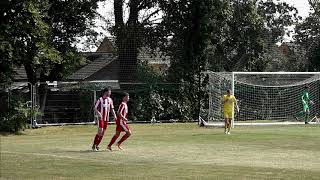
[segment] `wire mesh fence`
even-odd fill
[[[15,101],[19,98],[19,102],[26,104],[30,110],[39,112],[33,116],[29,113],[28,120],[31,124],[35,119],[38,124],[56,125],[54,124],[92,124],[98,119],[94,111],[94,105],[97,99],[101,96],[101,92],[104,88],[109,87],[113,88],[111,96],[113,100],[116,112],[121,102],[124,92],[130,93],[130,100],[128,104],[129,108],[129,120],[132,122],[167,122],[186,121],[190,119],[185,112],[184,102],[180,97],[180,84],[170,83],[156,83],[152,84],[142,83],[125,83],[120,86],[125,86],[127,90],[119,89],[116,81],[99,81],[77,82],[64,82],[59,81],[55,82],[39,83],[34,85],[34,89],[30,87],[29,83],[20,83],[19,86],[12,86],[1,93],[1,100],[2,112],[6,112],[10,107],[10,102]],[[110,123],[115,121],[110,113]]]

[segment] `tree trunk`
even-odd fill
[[[120,82],[133,82],[136,78],[137,59],[138,55],[139,42],[139,38],[140,33],[137,29],[138,25],[138,11],[139,13],[138,4],[139,0],[134,0],[130,1],[130,12],[128,22],[124,25],[123,16],[123,0],[114,0],[115,27],[116,41],[117,48],[118,52],[118,59],[120,66],[119,77],[120,75]]]
[[[27,75],[28,81],[29,82],[34,85],[36,83],[37,79],[36,72],[35,73],[34,69],[30,63],[28,64],[24,64],[25,70]]]

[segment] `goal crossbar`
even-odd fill
[[[232,72],[219,72],[220,73],[225,73],[242,74],[249,74],[253,75],[258,74],[277,74],[282,75],[280,74],[285,74],[300,75],[298,74],[304,75],[302,74],[306,75],[310,75],[319,74],[320,76],[320,72],[284,72],[280,71],[274,72],[247,72],[239,71],[236,71]],[[206,74],[215,73],[219,73],[217,72],[209,71],[204,71],[200,73]]]
[[[287,74],[288,75],[320,75],[320,72],[231,72],[234,74],[245,74],[252,75],[261,74],[272,75],[276,74],[279,75],[283,75]]]

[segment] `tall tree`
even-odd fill
[[[96,40],[98,33],[94,31],[91,27],[95,26],[94,18],[98,16],[97,10],[98,6],[98,2],[103,0],[89,0],[85,1],[71,0],[66,1],[62,0],[49,0],[48,18],[46,19],[46,23],[50,25],[51,29],[50,33],[49,42],[59,51],[61,55],[63,60],[59,63],[54,63],[50,65],[49,71],[44,72],[40,75],[42,79],[53,80],[60,80],[65,78],[69,73],[74,71],[77,67],[85,62],[84,58],[80,55],[75,46],[80,40],[82,38],[85,36],[92,41]]]
[[[268,0],[261,0],[257,1],[257,10],[259,14],[262,18],[264,22],[264,37],[268,42],[269,43],[274,45],[274,44],[278,42],[282,42],[284,39],[285,35],[290,36],[292,32],[290,29],[291,26],[296,24],[298,20],[301,20],[301,18],[298,14],[298,10],[293,6],[288,4],[288,3],[280,1]]]
[[[84,62],[84,58],[77,51],[75,45],[79,37],[86,35],[96,35],[90,30],[96,13],[97,4],[98,0],[91,0],[83,2],[76,0],[70,0],[66,1],[60,0],[13,0],[6,3],[1,9],[0,16],[1,16],[0,33],[1,45],[0,43],[1,61],[0,67],[7,69],[5,71],[1,71],[0,76],[2,82],[10,82],[14,77],[14,68],[22,66],[24,67],[27,75],[28,81],[33,84],[40,80],[41,82],[49,80],[62,80],[79,65]],[[42,105],[45,104],[46,90],[45,85],[41,84],[39,91],[40,98],[39,99],[43,101]],[[44,105],[40,110],[44,110]]]
[[[264,46],[263,58],[266,64],[264,71],[300,71],[305,70],[304,64],[301,60],[301,56],[302,52],[294,46],[292,46],[288,43],[284,42],[285,38],[291,36],[293,32],[291,29],[302,18],[298,14],[298,10],[294,7],[285,2],[280,1],[266,0],[259,0],[257,3],[258,14],[262,17],[264,23],[263,38],[263,48]],[[287,44],[290,46],[285,53],[280,50],[286,48]],[[283,46],[279,47],[275,43],[284,43]]]
[[[0,1],[0,67],[1,71],[0,72],[0,86],[5,85],[11,83],[14,74],[12,64],[14,58],[13,55],[13,49],[12,45],[7,39],[8,34],[4,32],[9,30],[9,29],[7,25],[5,25],[6,21],[5,19],[6,13],[5,13],[10,4],[10,0],[3,0],[5,1]]]
[[[49,1],[26,0],[24,1],[10,1],[8,5],[4,8],[1,14],[3,17],[2,19],[0,35],[3,43],[7,45],[6,51],[12,56],[3,57],[4,61],[10,63],[11,70],[15,66],[23,65],[25,68],[29,82],[33,84],[37,81],[37,75],[41,70],[43,65],[52,62],[59,63],[61,62],[61,58],[60,54],[48,41],[50,29],[49,25],[45,22],[45,18],[48,18]]]
[[[272,55],[280,55],[273,52],[276,42],[282,42],[285,35],[290,36],[291,32],[288,28],[295,24],[299,18],[297,14],[298,13],[297,9],[284,2],[277,2],[270,0],[249,1],[237,0],[231,0],[231,17],[228,21],[228,27],[224,32],[223,40],[218,45],[218,49],[212,56],[212,69],[218,71],[264,71],[268,67],[273,67],[269,64],[277,57]],[[284,64],[282,67],[286,67]]]
[[[220,33],[221,38],[218,42],[216,39],[216,50],[212,55],[210,59],[210,69],[216,71],[261,71],[265,67],[265,63],[261,56],[263,52],[263,20],[258,13],[256,7],[255,3],[252,1],[232,0],[229,7],[226,27],[222,28]]]
[[[120,81],[125,82],[130,82],[136,80],[136,71],[138,59],[138,49],[143,46],[147,45],[146,39],[149,38],[145,35],[153,31],[152,22],[151,18],[159,12],[159,9],[157,8],[158,0],[130,0],[126,1],[120,0],[114,0],[114,9],[115,23],[113,27],[111,28],[111,32],[115,35],[116,39],[116,43],[118,55],[118,59],[120,63]],[[128,7],[127,8],[129,12],[127,20],[124,16],[125,11],[124,7]],[[143,16],[140,12],[145,12],[151,10],[147,15]]]
[[[295,41],[303,48],[304,48],[306,52],[305,57],[307,60],[306,64],[307,68],[307,70],[312,71],[320,71],[320,1],[314,0],[309,0],[309,3],[311,7],[311,12],[307,18],[301,23],[296,26],[296,34],[294,37]]]
[[[10,75],[14,66],[24,66],[28,77],[28,81],[33,84],[37,81],[37,77],[40,77],[42,81],[47,80],[62,80],[69,71],[83,60],[76,50],[75,46],[78,37],[90,34],[95,35],[89,28],[93,23],[93,17],[95,17],[98,0],[94,0],[82,2],[75,0],[66,1],[36,0],[12,0],[5,4],[1,9],[1,25],[0,37],[2,41],[0,50],[5,52],[0,66],[10,67],[8,71]]]
[[[187,0],[183,0],[177,1],[172,0],[168,1],[162,2],[161,6],[164,13],[162,25],[163,25],[163,31],[167,36],[166,41],[164,43],[164,49],[171,57],[171,65],[169,70],[168,81],[181,83],[181,94],[175,97],[178,101],[182,102],[184,106],[188,108],[186,112],[189,116],[195,118],[199,114],[200,104],[200,100],[203,94],[203,91],[201,79],[201,72],[207,69],[208,61],[207,53],[209,48],[214,45],[211,36],[218,37],[216,36],[221,30],[221,26],[223,26],[228,15],[228,4],[226,1],[212,0],[197,0],[193,1]]]

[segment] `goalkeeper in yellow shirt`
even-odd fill
[[[238,112],[239,112],[239,108],[235,96],[231,95],[231,91],[229,88],[227,91],[227,94],[223,96],[223,101],[222,99],[223,105],[224,114],[225,122],[225,134],[230,134],[231,122],[233,115],[234,104],[235,104],[237,111]]]

